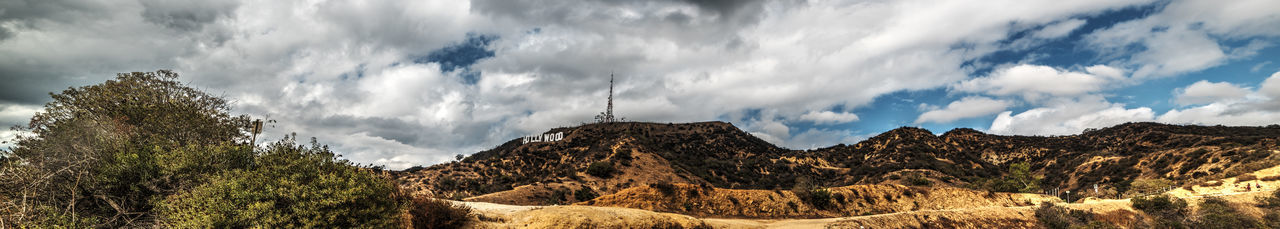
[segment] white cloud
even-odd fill
[[[1032,34],[1033,37],[1043,39],[1051,39],[1060,38],[1068,35],[1072,32],[1084,25],[1087,21],[1080,19],[1072,19],[1054,23],[1046,26],[1040,30]]]
[[[1149,108],[1143,107],[1131,109],[1124,108],[1123,104],[1116,104],[1108,102],[1099,97],[1090,97],[1079,99],[1055,101],[1053,105],[1031,109],[1018,114],[1008,111],[999,114],[993,122],[989,130],[991,133],[998,134],[1027,135],[1062,135],[1077,134],[1088,128],[1096,128],[1107,127],[1128,122],[1150,121],[1154,119],[1155,113]]]
[[[855,114],[843,112],[838,113],[830,111],[824,111],[816,112],[812,111],[801,116],[800,115],[800,120],[805,120],[820,124],[833,124],[846,123],[856,121],[860,118]]]
[[[0,104],[0,125],[3,125],[4,129],[8,129],[8,127],[15,125],[22,125],[27,124],[31,117],[36,113],[43,110],[43,106],[31,105],[7,104]]]
[[[923,113],[913,122],[917,124],[928,122],[939,123],[948,123],[960,119],[985,116],[1003,111],[1013,104],[1012,102],[1001,100],[997,100],[985,97],[975,96],[963,98],[960,100],[952,102],[942,109],[933,109]]]
[[[1205,104],[1181,109],[1173,109],[1158,117],[1159,122],[1180,124],[1261,125],[1277,124],[1280,120],[1280,72],[1276,72],[1259,84],[1259,89],[1255,91],[1228,83],[1209,83],[1205,81],[1200,81],[1193,84],[1184,89],[1178,98],[1182,100],[1184,95],[1194,99],[1195,104]]]
[[[1199,81],[1175,91],[1178,103],[1196,105],[1188,107],[1171,109],[1157,116],[1149,107],[1125,108],[1123,104],[1112,103],[1099,96],[1094,95],[1086,96],[1081,99],[1059,99],[1051,101],[1052,105],[1028,110],[1017,114],[1007,111],[997,116],[990,129],[991,133],[1004,134],[1037,135],[1055,135],[1078,134],[1084,129],[1106,127],[1127,122],[1151,121],[1174,124],[1219,125],[1249,125],[1253,126],[1277,124],[1280,119],[1280,71],[1264,80],[1256,91],[1244,86],[1222,82],[1216,83],[1205,81]]]
[[[1280,70],[1279,72],[1274,73],[1262,82],[1259,91],[1262,94],[1267,96],[1273,100],[1280,100]]]
[[[976,78],[960,82],[952,86],[953,90],[962,92],[981,93],[1000,96],[1011,95],[1018,95],[1031,102],[1036,102],[1048,96],[1079,96],[1098,91],[1104,88],[1108,83],[1117,78],[1117,71],[1113,68],[1102,66],[1089,67],[1088,72],[1104,73],[1107,77],[1100,77],[1092,74],[1062,70],[1047,66],[1023,64],[996,70],[989,76]]]
[[[1133,78],[1161,77],[1202,70],[1222,64],[1228,59],[1251,55],[1269,44],[1253,40],[1258,37],[1280,37],[1280,31],[1273,29],[1280,21],[1280,2],[1260,0],[1237,1],[1188,0],[1170,2],[1158,12],[1144,18],[1120,23],[1103,30],[1096,31],[1086,37],[1087,46],[1098,50],[1107,56],[1122,60],[1126,66],[1134,68]],[[1251,40],[1249,44],[1226,53],[1228,48],[1219,44],[1219,40]]]
[[[1205,80],[1201,80],[1186,87],[1178,90],[1176,97],[1177,103],[1186,105],[1191,104],[1202,104],[1228,100],[1234,100],[1243,99],[1250,91],[1230,83],[1224,82],[1213,83]]]
[[[254,1],[212,4],[208,7],[132,2],[113,4],[67,2],[70,7],[41,11],[11,6],[0,18],[0,70],[10,84],[0,84],[0,102],[34,105],[46,100],[45,92],[104,81],[115,73],[173,68],[194,86],[234,99],[236,111],[280,121],[266,136],[295,132],[304,137],[315,136],[355,162],[405,166],[419,159],[428,164],[450,159],[454,154],[475,152],[519,136],[587,121],[604,107],[608,72],[620,75],[615,101],[619,115],[641,121],[703,121],[760,109],[767,120],[803,120],[834,123],[856,121],[854,113],[820,111],[836,107],[855,111],[887,93],[943,87],[965,79],[969,70],[964,65],[1000,50],[1008,35],[1036,28],[1041,37],[1065,36],[1085,22],[1074,17],[1152,2],[1148,0],[1030,1],[895,1],[889,2],[691,1],[617,2],[612,1],[334,1]],[[482,73],[476,85],[463,82],[457,72],[440,72],[440,65],[420,62],[421,56],[466,39],[468,33],[498,35],[489,47],[496,55],[470,67]],[[1106,74],[1088,70],[1087,74],[1052,69],[1068,89],[991,81],[981,89],[1020,95],[1077,95],[1098,89]],[[771,142],[795,145],[848,137],[818,138],[819,134],[849,135],[840,131],[805,131],[795,135],[780,121],[769,121],[743,129],[776,137]]]

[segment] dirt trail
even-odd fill
[[[545,226],[586,225],[599,226],[603,223],[630,221],[625,224],[612,226],[629,227],[647,227],[655,225],[672,223],[686,225],[696,225],[703,222],[716,228],[828,228],[832,227],[845,228],[857,228],[861,226],[879,228],[907,228],[918,227],[925,223],[955,223],[951,226],[962,228],[975,228],[992,226],[1005,227],[1028,227],[1034,225],[1034,206],[1002,207],[984,207],[952,209],[907,211],[873,215],[830,218],[804,219],[746,219],[712,218],[699,219],[689,216],[627,208],[583,206],[523,206],[476,202],[453,201],[453,203],[469,206],[477,213],[494,220],[490,222],[479,222],[471,227],[476,228],[516,228]],[[1066,207],[1103,213],[1120,210],[1132,211],[1129,199],[1103,199],[1076,203],[1064,204]],[[1253,196],[1272,191],[1268,189],[1245,192],[1219,193],[1181,197],[1184,198],[1202,198],[1206,196]]]
[[[999,207],[995,206],[966,208],[907,211],[872,215],[830,218],[804,219],[746,219],[712,218],[699,219],[690,216],[628,208],[585,206],[522,206],[477,202],[452,201],[458,204],[469,206],[489,220],[472,224],[471,228],[535,228],[544,227],[567,228],[593,227],[634,228],[648,228],[653,226],[678,224],[690,227],[704,223],[717,228],[913,228],[933,226],[956,228],[1018,228],[1035,227],[1034,206]],[[1248,202],[1259,196],[1267,195],[1280,187],[1280,180],[1266,181],[1257,180],[1239,181],[1235,177],[1220,180],[1218,185],[1204,186],[1196,185],[1190,190],[1180,188],[1168,191],[1169,195],[1186,199],[1195,199],[1213,196],[1226,198],[1235,202]],[[1086,210],[1101,214],[1133,212],[1129,199],[1093,199],[1078,203],[1062,204],[1068,208]],[[1259,177],[1280,176],[1280,166],[1249,173]],[[1236,184],[1262,184],[1262,189],[1237,189]]]

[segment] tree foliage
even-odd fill
[[[70,228],[171,226],[176,227],[398,227],[406,200],[391,181],[364,168],[336,158],[327,148],[314,143],[310,147],[298,146],[289,137],[264,149],[255,149],[248,141],[249,117],[230,115],[228,101],[179,83],[175,72],[163,71],[120,74],[105,83],[69,89],[52,95],[53,100],[24,127],[15,127],[33,134],[19,137],[11,151],[0,152],[0,220],[0,227]]]
[[[251,168],[230,170],[212,176],[207,183],[165,199],[159,213],[166,225],[178,228],[230,227],[305,228],[351,228],[355,227],[382,228],[396,227],[402,207],[398,187],[384,178],[371,173],[344,160],[336,159],[333,153],[313,140],[311,146],[295,145],[291,137],[269,146],[252,164]]]
[[[149,218],[147,213],[153,208],[152,200],[195,182],[211,171],[240,167],[252,150],[243,144],[248,116],[230,116],[227,101],[181,84],[174,72],[162,70],[155,72],[139,72],[119,74],[115,79],[100,84],[68,89],[58,94],[51,94],[53,101],[45,104],[44,110],[34,115],[28,125],[16,129],[30,131],[33,135],[19,137],[12,151],[4,153],[4,171],[0,177],[0,195],[4,195],[7,222],[41,222],[62,217],[70,226],[83,227],[82,222],[97,225],[124,225]],[[62,210],[52,214],[35,214],[38,209],[54,207]]]
[[[998,179],[994,179],[986,181],[986,188],[989,190],[1003,192],[1016,192],[1033,193],[1041,190],[1040,185],[1042,177],[1036,176],[1031,173],[1029,164],[1024,162],[1010,164],[1008,174]]]

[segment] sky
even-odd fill
[[[471,154],[522,136],[588,123],[606,107],[610,75],[615,75],[614,113],[627,120],[666,123],[725,120],[765,140],[794,150],[853,143],[901,126],[923,127],[939,134],[957,127],[1004,135],[1067,135],[1128,122],[1215,125],[1270,125],[1280,123],[1280,1],[1025,0],[777,1],[696,0],[362,1],[9,0],[0,2],[0,126],[22,125],[50,99],[48,93],[106,81],[121,72],[175,70],[188,85],[232,100],[234,113],[275,120],[261,138],[273,141],[289,133],[316,138],[351,161],[396,169],[447,162],[458,154]],[[26,133],[2,129],[0,140]]]

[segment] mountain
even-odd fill
[[[636,187],[684,183],[706,188],[735,189],[791,189],[800,181],[826,188],[853,185],[918,183],[980,189],[989,181],[1008,175],[1012,165],[1026,163],[1034,176],[1042,177],[1040,187],[1068,190],[1098,187],[1111,193],[1124,193],[1135,180],[1162,178],[1185,184],[1231,176],[1280,164],[1277,154],[1280,126],[1254,127],[1194,126],[1147,123],[1129,123],[1067,136],[1006,136],[986,134],[972,129],[957,129],[938,135],[919,128],[905,127],[892,130],[852,145],[839,145],[813,150],[790,150],[775,146],[724,122],[708,122],[676,124],[621,122],[589,124],[576,127],[556,128],[544,133],[550,135],[560,133],[564,138],[557,141],[530,142],[514,139],[492,149],[476,153],[460,161],[410,169],[393,173],[401,184],[421,194],[447,198],[525,205],[578,203]]]

